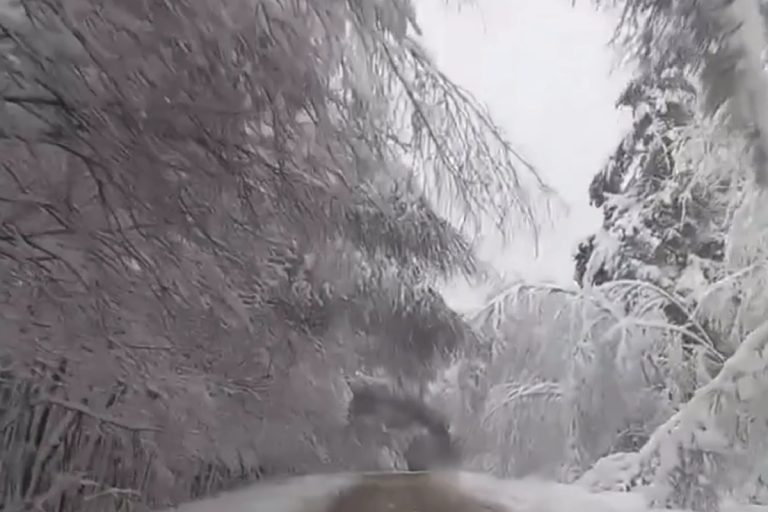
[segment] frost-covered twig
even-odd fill
[[[628,287],[633,288],[635,287],[648,289],[662,297],[677,308],[686,315],[686,318],[699,334],[695,339],[700,340],[709,351],[719,354],[716,348],[716,345],[707,331],[689,310],[683,302],[672,294],[659,286],[651,282],[639,280],[628,280],[614,280],[604,286]],[[721,353],[718,358],[722,359]]]
[[[58,406],[67,410],[80,413],[93,418],[100,422],[106,423],[124,429],[135,432],[147,431],[152,432],[157,432],[162,430],[158,427],[150,425],[132,424],[121,420],[117,418],[106,415],[92,409],[84,404],[73,402],[49,396],[36,401],[36,403],[44,403]]]
[[[141,497],[141,495],[137,490],[128,488],[109,487],[105,487],[100,483],[90,479],[81,479],[79,484],[85,486],[100,488],[101,489],[84,497],[84,501],[91,501],[105,496],[109,496],[126,499],[136,499]]]
[[[536,399],[548,401],[559,400],[563,397],[563,391],[559,383],[555,382],[544,381],[544,382],[523,383],[509,382],[495,386],[490,390],[488,409],[483,419],[484,424],[490,421],[498,414],[500,410],[511,405],[513,403],[521,400]]]
[[[716,350],[710,341],[690,330],[667,322],[655,322],[636,318],[631,321],[631,325],[659,330],[676,332],[689,337],[696,341],[704,348],[705,352],[715,360],[720,362],[724,362],[725,358],[723,354]]]
[[[760,260],[733,272],[710,284],[700,295],[696,306],[692,312],[692,316],[697,317],[705,302],[705,299],[715,292],[748,276],[753,273],[766,267],[768,260]]]

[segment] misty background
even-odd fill
[[[631,113],[615,107],[616,99],[631,75],[631,64],[622,63],[619,55],[609,43],[614,34],[617,17],[614,11],[598,11],[586,2],[569,3],[557,0],[492,0],[450,8],[439,0],[421,0],[417,6],[424,42],[442,69],[455,81],[469,90],[485,103],[496,120],[525,157],[532,162],[568,205],[567,215],[560,212],[554,223],[544,226],[538,255],[532,248],[530,241],[516,241],[504,248],[498,235],[489,233],[478,254],[509,279],[542,280],[567,285],[574,283],[572,257],[577,243],[600,226],[601,212],[589,204],[588,186],[596,170],[603,165],[631,123]],[[478,307],[485,298],[484,292],[459,281],[445,291],[451,305],[463,310]]]

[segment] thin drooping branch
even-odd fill
[[[161,431],[160,427],[149,425],[133,424],[96,411],[84,404],[69,401],[51,396],[46,397],[42,397],[34,401],[31,405],[45,404],[54,405],[70,411],[83,414],[100,422],[115,426],[133,432],[157,432]]]

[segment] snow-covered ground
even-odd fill
[[[440,481],[471,496],[508,508],[510,512],[569,512],[578,511],[601,512],[652,512],[645,506],[643,498],[640,494],[612,492],[593,493],[578,485],[568,485],[531,479],[517,480],[502,480],[484,474],[464,472],[450,472],[437,475]],[[208,499],[185,504],[164,512],[304,512],[309,511],[325,512],[324,507],[337,492],[350,488],[362,479],[364,475],[348,474],[297,477],[270,484],[259,484]],[[765,512],[765,507],[745,505],[724,507],[724,512]],[[403,510],[394,510],[391,512],[412,512]],[[419,512],[446,512],[425,510]]]

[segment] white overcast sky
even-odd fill
[[[629,113],[617,111],[613,105],[628,77],[628,70],[616,70],[616,57],[608,45],[614,21],[607,14],[595,12],[589,0],[580,0],[574,8],[569,0],[473,0],[472,5],[460,8],[446,6],[445,0],[418,0],[418,18],[424,33],[424,42],[441,68],[454,80],[469,90],[489,108],[494,118],[517,148],[536,166],[551,185],[556,188],[570,208],[568,215],[557,219],[552,229],[544,235],[538,259],[526,241],[506,248],[490,243],[481,248],[481,257],[492,262],[501,273],[530,280],[571,283],[573,272],[571,254],[578,240],[597,229],[601,213],[588,205],[587,189],[591,178],[601,167],[629,127]],[[480,292],[458,284],[447,291],[449,303],[461,309],[474,306],[480,299]]]

